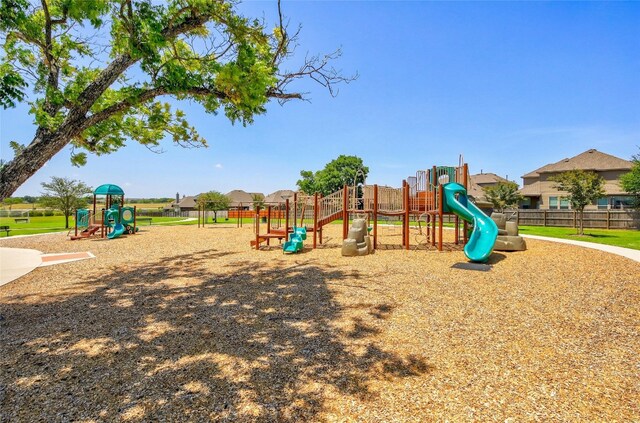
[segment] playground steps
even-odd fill
[[[71,236],[70,239],[72,240],[76,240],[88,238],[94,235],[101,227],[100,225],[91,225],[85,229],[76,236]]]
[[[343,213],[341,209],[340,211],[339,211],[328,216],[318,221],[318,226],[321,227],[334,221],[343,218]]]

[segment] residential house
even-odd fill
[[[492,207],[492,204],[486,199],[483,188],[497,185],[499,183],[512,182],[494,173],[483,173],[481,170],[481,174],[469,175],[468,188],[467,192],[477,206],[484,209],[488,209]]]
[[[193,211],[197,210],[197,196],[187,196],[183,195],[181,199],[178,192],[176,194],[176,198],[174,202],[164,208],[164,210],[173,210],[177,212]]]
[[[293,197],[295,192],[291,190],[278,190],[266,196],[264,200],[265,204],[275,204],[284,202],[287,198],[293,201]]]
[[[258,195],[264,198],[264,195],[260,193],[249,193],[242,190],[233,190],[226,194],[231,200],[230,205],[230,209],[253,210],[254,208],[253,206],[254,196]]]
[[[594,204],[586,207],[585,209],[618,209],[630,206],[632,198],[622,190],[619,181],[621,175],[630,171],[632,167],[632,162],[595,150],[591,149],[576,156],[564,159],[554,163],[548,164],[522,176],[523,180],[523,187],[520,191],[525,198],[520,208],[543,209],[569,209],[570,205],[568,200],[564,197],[563,193],[554,188],[555,182],[550,179],[561,173],[576,169],[597,172],[605,181],[604,188],[606,195]]]

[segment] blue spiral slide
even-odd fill
[[[443,185],[444,197],[444,212],[451,211],[467,222],[473,224],[473,231],[467,243],[464,248],[464,252],[467,258],[474,262],[486,262],[491,254],[498,235],[498,228],[494,221],[468,199],[466,189],[461,185],[457,183],[448,183]]]
[[[120,237],[124,232],[126,228],[120,222],[120,215],[119,208],[115,207],[117,208],[112,208],[105,211],[105,224],[113,229],[107,234],[107,238],[112,239]]]

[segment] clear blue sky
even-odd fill
[[[627,159],[639,151],[640,135],[640,3],[606,2],[467,2],[359,2],[283,2],[284,10],[292,25],[303,25],[297,57],[301,61],[306,53],[328,52],[342,46],[344,56],[335,64],[346,74],[359,72],[359,80],[341,88],[338,98],[331,98],[321,86],[305,83],[294,88],[310,92],[311,102],[291,102],[282,107],[275,103],[249,127],[233,126],[222,116],[206,115],[198,106],[187,103],[181,105],[199,131],[209,142],[209,149],[184,149],[165,143],[165,154],[155,154],[133,143],[114,154],[101,157],[91,156],[83,169],[69,165],[69,150],[62,151],[16,192],[15,196],[40,194],[40,183],[54,176],[68,176],[96,186],[106,182],[119,184],[130,197],[174,196],[176,192],[189,195],[210,190],[226,192],[237,189],[267,194],[278,189],[294,188],[301,169],[317,170],[340,154],[359,155],[371,170],[367,182],[396,186],[419,169],[456,163],[462,153],[472,172],[493,172],[521,183],[520,176],[543,165],[593,148]],[[1,158],[10,159],[9,140],[30,141],[35,128],[25,106],[1,112]],[[248,2],[239,6],[245,15],[273,17],[276,2]]]

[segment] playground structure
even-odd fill
[[[258,250],[263,242],[269,245],[271,239],[284,240],[298,228],[305,228],[307,233],[313,234],[312,247],[317,248],[318,243],[322,243],[322,227],[336,220],[342,219],[343,229],[343,240],[348,238],[350,219],[363,218],[372,228],[373,249],[378,248],[378,221],[381,216],[401,218],[402,236],[402,247],[410,250],[410,221],[425,222],[426,228],[424,247],[430,245],[440,251],[444,248],[443,233],[445,215],[453,218],[454,245],[464,245],[465,255],[472,261],[483,262],[487,260],[493,249],[498,232],[496,224],[467,198],[469,176],[467,164],[460,158],[459,166],[434,166],[404,180],[401,188],[363,184],[355,186],[347,186],[325,197],[315,194],[311,196],[295,194],[292,200],[286,198],[283,202],[265,205],[267,211],[266,216],[262,216],[260,207],[256,207],[254,222],[255,239],[250,242]],[[261,216],[266,223],[266,232],[261,232]],[[470,223],[473,230],[469,231]]]
[[[75,223],[74,234],[69,238],[72,240],[87,239],[100,233],[101,238],[107,237],[109,239],[117,238],[124,234],[135,234],[138,229],[136,225],[136,207],[124,206],[124,192],[119,186],[112,184],[103,184],[94,190],[93,197],[93,209],[77,209],[75,215]],[[98,196],[105,196],[105,206],[98,211]]]
[[[326,207],[334,201],[329,197],[323,198],[317,193],[312,196],[303,195],[295,193],[292,199],[284,198],[282,202],[270,203],[265,203],[264,207],[256,207],[254,219],[254,230],[256,237],[250,244],[258,249],[263,242],[270,246],[271,239],[283,240],[288,239],[284,247],[291,249],[292,245],[296,245],[297,251],[301,251],[302,247],[301,241],[306,240],[308,232],[313,234],[313,248],[317,247],[318,241],[322,241],[322,227],[343,215],[337,212],[338,207]],[[261,219],[266,223],[266,232],[261,233]],[[337,211],[331,215],[333,208]],[[295,237],[301,239],[291,239]]]

